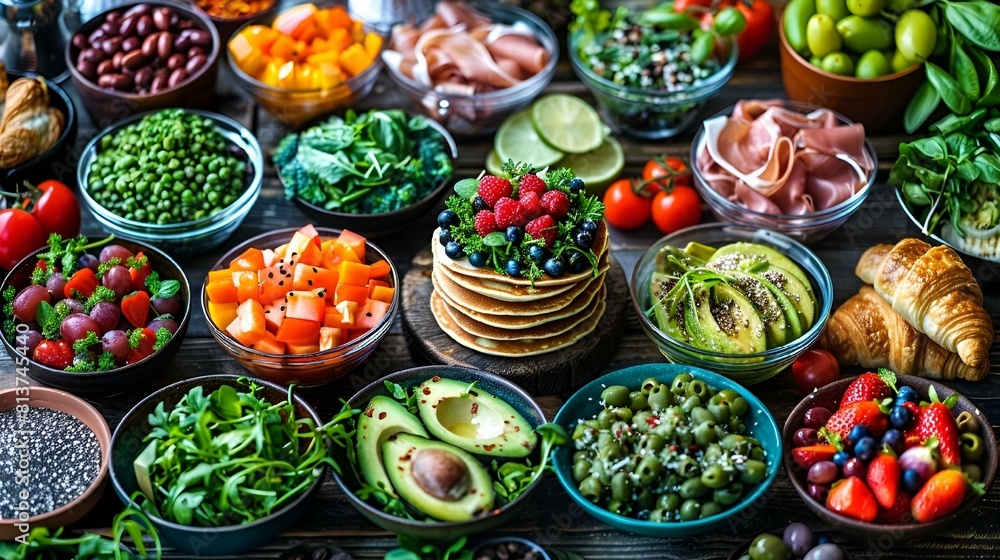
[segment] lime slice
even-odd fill
[[[538,170],[558,162],[565,154],[553,148],[545,143],[536,131],[532,121],[532,115],[530,110],[525,109],[506,119],[497,132],[494,141],[494,146],[496,154],[500,161],[505,162],[512,159],[515,163],[521,162],[530,164]]]
[[[532,118],[535,129],[544,141],[558,150],[573,154],[580,154],[599,149],[604,138],[604,125],[596,111],[588,104],[579,98],[565,94],[550,94],[536,101],[532,107]]]
[[[566,167],[572,170],[576,176],[584,181],[588,192],[594,195],[600,195],[609,184],[620,176],[623,170],[625,161],[623,148],[615,138],[608,136],[603,141],[599,148],[585,154],[570,154],[565,157],[553,167],[559,168]]]
[[[502,161],[499,157],[494,149],[491,149],[487,155],[485,163],[485,168],[488,174],[498,176],[502,176]]]

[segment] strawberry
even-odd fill
[[[894,395],[895,373],[885,369],[880,369],[878,373],[868,372],[856,378],[847,388],[840,403],[841,408],[856,402],[876,400],[880,401]]]
[[[543,215],[533,220],[526,225],[525,232],[535,239],[544,239],[546,248],[551,248],[555,240],[558,230],[555,220],[550,215]]]
[[[913,522],[911,511],[912,496],[904,491],[898,491],[895,502],[889,507],[880,512],[879,517],[879,522],[885,524],[909,524]]]
[[[878,403],[871,401],[862,401],[853,403],[839,409],[830,417],[825,426],[828,431],[839,434],[841,438],[846,440],[851,429],[856,425],[863,425],[878,441],[888,428],[889,423],[888,416]]]
[[[138,328],[142,328],[146,326],[150,307],[150,298],[147,292],[142,291],[138,291],[125,296],[122,300],[120,306],[121,314],[129,323]]]
[[[528,220],[532,220],[540,216],[545,212],[537,194],[529,191],[520,196],[519,201]]]
[[[826,507],[831,510],[847,517],[871,523],[877,516],[879,511],[878,503],[870,490],[862,479],[856,476],[852,476],[833,485],[827,497]]]
[[[563,192],[556,190],[546,192],[542,195],[541,204],[547,213],[557,220],[561,219],[568,214],[570,207],[570,201],[568,196]]]
[[[531,192],[535,193],[539,197],[541,198],[547,187],[544,181],[535,174],[525,174],[520,180],[518,188],[518,194],[519,198],[523,198],[526,193]]]
[[[827,444],[817,444],[792,449],[793,460],[803,469],[807,469],[817,462],[831,460],[837,450],[833,445]]]
[[[494,206],[494,214],[497,227],[501,229],[505,229],[510,226],[524,226],[528,220],[520,203],[510,198],[500,198]]]
[[[497,225],[494,213],[488,210],[481,210],[475,215],[474,222],[474,227],[477,233],[481,236],[485,236],[493,232],[497,231]]]
[[[902,472],[896,457],[891,454],[879,454],[869,465],[866,476],[867,484],[872,490],[878,503],[884,508],[889,509],[896,503],[899,492],[900,481]]]
[[[958,427],[951,410],[945,403],[934,402],[919,408],[919,413],[914,414],[915,419],[911,427],[904,433],[907,443],[913,443],[922,444],[932,437],[936,437],[938,441],[938,447],[943,468],[961,465],[961,452]]]
[[[943,517],[956,510],[961,504],[965,496],[967,484],[966,476],[959,470],[950,469],[937,472],[927,481],[913,499],[911,510],[914,519],[919,522],[926,522]]]
[[[490,175],[486,175],[480,181],[478,189],[478,193],[490,207],[494,207],[501,198],[510,197],[514,188],[508,179],[503,178]]]

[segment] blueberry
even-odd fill
[[[481,251],[477,251],[469,254],[469,261],[473,266],[481,268],[487,266],[488,262],[488,256],[486,252]]]
[[[578,231],[574,236],[574,241],[577,246],[583,249],[588,249],[592,247],[593,241],[593,236],[589,233],[585,231]]]
[[[484,210],[489,210],[491,209],[488,203],[480,196],[476,196],[473,200],[472,205],[474,214]]]
[[[544,269],[547,274],[553,278],[557,278],[563,275],[565,270],[565,266],[560,259],[554,258],[550,258],[544,262]]]
[[[569,271],[572,273],[580,273],[586,270],[591,266],[589,260],[580,252],[574,251],[569,255],[567,263]]]
[[[516,277],[520,276],[520,263],[516,260],[511,259],[507,261],[505,268],[506,274],[512,277]]]
[[[850,431],[848,435],[848,441],[852,444],[859,442],[863,438],[871,436],[869,432],[864,426],[860,425],[855,425]]]
[[[894,428],[905,428],[910,422],[912,418],[912,412],[907,408],[898,404],[890,411],[889,419],[891,424]]]
[[[904,488],[911,493],[916,493],[923,487],[923,480],[919,472],[914,469],[904,469],[902,475],[902,483]]]
[[[895,402],[898,405],[903,402],[912,402],[916,403],[919,402],[919,396],[913,388],[909,386],[902,386],[898,391]]]
[[[449,209],[446,209],[439,214],[437,219],[438,226],[443,229],[451,226],[458,225],[460,222],[458,215],[453,211]]]
[[[446,246],[453,241],[450,230],[450,228],[440,228],[438,235],[438,239],[442,246]]]
[[[464,258],[466,255],[464,250],[462,246],[457,242],[453,241],[449,241],[445,246],[445,253],[447,257],[453,260],[458,260]]]
[[[598,228],[597,223],[592,220],[588,219],[583,221],[580,225],[580,227],[582,230],[592,234],[596,232]]]
[[[520,243],[524,236],[524,232],[523,228],[516,226],[510,226],[506,228],[505,236],[507,241],[513,243]]]
[[[539,245],[530,245],[528,250],[528,254],[529,258],[537,264],[541,264],[549,257],[549,252],[543,247]]]
[[[571,191],[575,193],[581,191],[586,186],[583,180],[579,178],[573,178],[568,182],[568,186]]]
[[[846,451],[838,451],[833,455],[832,460],[835,464],[842,467],[849,460],[850,456]]]
[[[833,541],[827,536],[819,536],[817,540],[817,546],[820,545],[830,543]]]
[[[872,460],[878,454],[878,443],[873,437],[863,437],[854,445],[855,456],[865,462]]]
[[[882,441],[883,444],[887,445],[897,453],[901,453],[904,449],[905,445],[905,438],[903,433],[898,429],[893,428],[888,430],[883,436]]]

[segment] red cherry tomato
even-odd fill
[[[10,270],[19,262],[35,250],[46,245],[46,237],[40,224],[31,214],[18,208],[8,208],[0,212],[0,268]]]
[[[629,179],[620,179],[611,184],[604,194],[603,201],[605,208],[605,218],[613,227],[624,230],[637,229],[647,222],[650,217],[652,201],[650,197],[635,193],[635,183]]]
[[[38,221],[46,234],[56,232],[67,239],[79,235],[81,219],[81,212],[79,204],[72,190],[60,182],[53,180],[47,180],[39,184],[37,188],[41,193],[38,197],[31,213]]]
[[[643,181],[648,182],[651,188],[649,192],[654,192],[658,189],[669,189],[675,185],[691,187],[693,183],[691,171],[683,160],[675,157],[665,157],[648,160],[643,170],[642,175]],[[662,177],[664,180],[655,180]]]
[[[675,0],[674,5],[674,11],[678,13],[684,12],[692,7],[709,8],[712,4],[713,0]],[[692,15],[694,15],[694,11],[692,9]]]
[[[776,25],[774,13],[772,8],[767,0],[741,0],[735,2],[734,6],[743,14],[747,21],[747,25],[744,31],[737,36],[737,41],[739,49],[739,61],[745,61],[754,56],[761,48],[767,44],[773,34]]]
[[[668,234],[683,228],[695,225],[700,222],[702,213],[700,197],[692,187],[675,185],[672,190],[662,190],[655,195],[652,206],[652,218],[658,229],[664,234]]]
[[[830,352],[820,349],[808,349],[792,363],[793,378],[801,394],[807,394],[838,379],[840,374],[840,367],[838,361]]]
[[[42,340],[36,347],[31,358],[38,362],[53,368],[62,370],[72,365],[74,356],[73,351],[69,344],[63,340]]]

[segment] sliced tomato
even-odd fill
[[[150,299],[148,293],[141,291],[137,291],[123,297],[121,304],[121,313],[126,319],[131,324],[135,327],[145,327],[148,322],[148,317],[150,306]]]

